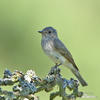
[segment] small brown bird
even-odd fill
[[[83,86],[87,86],[87,83],[86,82],[82,77],[79,72],[79,70],[75,63],[73,58],[71,54],[65,46],[59,39],[57,35],[57,33],[55,29],[51,27],[47,27],[45,28],[41,31],[37,31],[42,34],[42,38],[41,43],[43,50],[47,55],[47,56],[51,58],[55,64],[61,64],[65,66],[71,70],[72,72],[78,79],[82,85]]]

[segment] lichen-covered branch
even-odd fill
[[[76,100],[77,97],[82,97],[83,93],[84,92],[79,92],[78,89],[79,84],[78,81],[71,78],[72,79],[68,80],[65,77],[64,79],[60,73],[60,69],[56,66],[55,66],[53,67],[52,67],[50,71],[46,77],[42,79],[36,75],[34,71],[30,70],[27,71],[26,74],[25,74],[20,71],[14,71],[13,73],[8,70],[6,70],[5,69],[3,78],[0,79],[0,100],[39,100],[39,97],[35,96],[35,94],[44,90],[46,92],[52,91],[55,86],[58,85],[59,89],[59,90],[50,94],[50,100],[52,100],[58,96],[62,97],[62,100]],[[2,87],[3,86],[12,86],[12,91],[7,90],[3,90]],[[73,92],[70,94],[68,94],[66,88],[67,88],[71,91]]]

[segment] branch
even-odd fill
[[[59,88],[59,90],[50,94],[50,100],[54,100],[54,98],[56,98],[58,96],[62,97],[62,100],[76,100],[77,97],[81,97],[83,96],[83,92],[78,91],[79,84],[78,81],[71,78],[72,79],[68,80],[62,77],[61,73],[60,75],[60,70],[57,66],[53,66],[55,67],[52,67],[50,71],[46,77],[42,79],[36,75],[34,71],[30,70],[27,71],[26,74],[25,74],[20,71],[14,71],[13,73],[8,70],[6,70],[4,71],[4,75],[2,79],[0,79],[0,85],[1,87],[4,86],[12,86],[12,91],[4,90],[1,88],[0,87],[0,100],[39,100],[39,97],[35,96],[35,94],[44,90],[45,92],[49,92],[53,90],[53,88],[57,85]],[[67,88],[71,91],[73,92],[70,94],[69,95],[66,91],[66,87]]]

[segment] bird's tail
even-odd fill
[[[72,73],[77,77],[80,82],[82,86],[87,86],[88,85],[84,79],[83,79],[78,70],[74,69],[71,69]]]

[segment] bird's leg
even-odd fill
[[[58,64],[57,62],[55,66],[58,67],[61,65],[62,65],[62,63]]]
[[[56,62],[55,66],[59,65],[57,64]]]
[[[56,66],[61,66],[63,64],[61,63]]]

